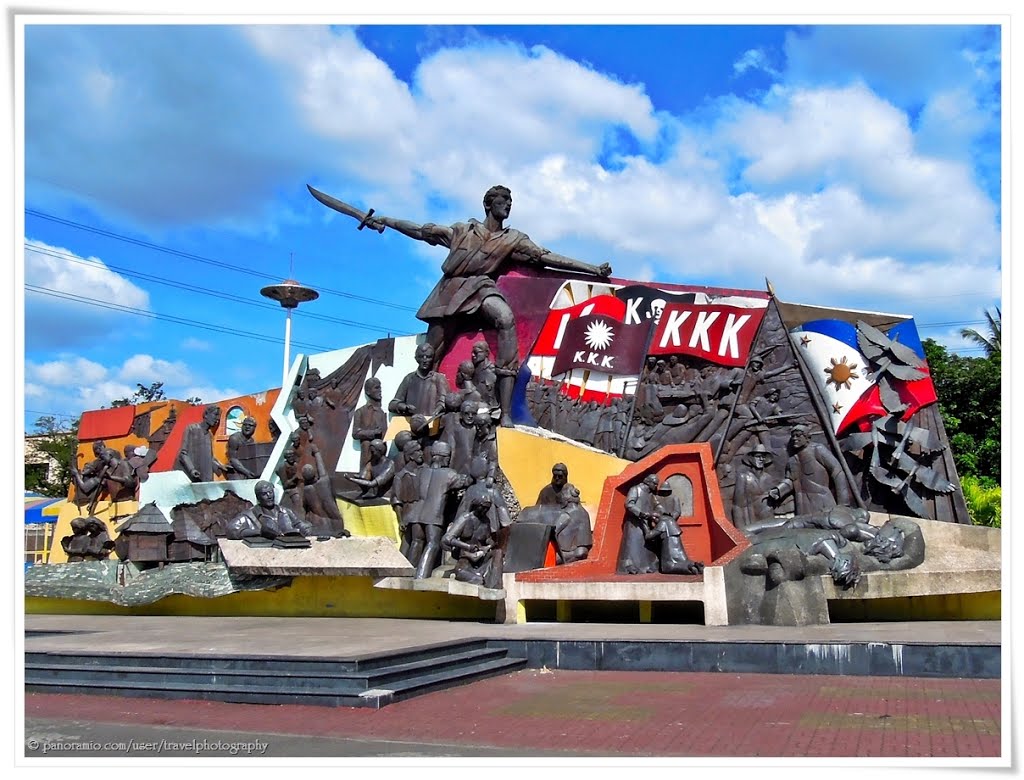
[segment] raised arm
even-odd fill
[[[425,242],[432,246],[441,245],[449,247],[451,243],[452,233],[452,227],[427,223],[421,225],[410,221],[387,217],[370,216],[366,223],[368,227],[374,227],[378,225],[389,227],[411,238]]]

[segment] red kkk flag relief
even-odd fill
[[[584,301],[572,307],[551,310],[537,338],[531,356],[553,356],[557,355],[564,341],[568,326],[579,318],[589,315],[602,315],[615,321],[622,321],[626,308],[626,303],[611,295],[602,295]]]
[[[634,325],[628,325],[604,314],[591,314],[569,321],[565,328],[552,370],[553,377],[577,368],[615,375],[637,375],[642,364],[651,322],[643,321]]]
[[[746,308],[726,305],[677,303],[666,306],[656,326],[648,353],[652,355],[674,354],[695,356],[719,365],[734,366],[745,366],[750,348],[765,311],[764,307]]]

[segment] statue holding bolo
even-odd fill
[[[496,372],[498,376],[497,387],[503,426],[511,426],[509,411],[513,386],[518,369],[518,344],[513,313],[507,301],[497,287],[496,281],[514,262],[560,269],[605,278],[613,271],[607,262],[596,266],[554,253],[537,245],[525,233],[503,226],[509,216],[512,203],[511,191],[506,187],[497,185],[487,191],[483,199],[486,216],[483,222],[472,219],[449,226],[428,223],[424,224],[374,215],[372,210],[365,214],[310,187],[311,193],[324,204],[340,212],[361,220],[359,227],[369,227],[380,232],[389,227],[417,240],[447,247],[450,251],[442,266],[442,277],[415,316],[428,324],[427,341],[441,357],[447,338],[446,329],[455,317],[480,316],[497,330]]]

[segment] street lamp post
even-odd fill
[[[265,287],[260,290],[262,296],[278,302],[286,311],[286,321],[284,347],[284,359],[282,385],[283,390],[287,380],[290,360],[291,314],[300,304],[317,299],[319,295],[317,291],[309,287],[304,286],[292,279],[288,279],[281,283]]]

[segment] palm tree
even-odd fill
[[[986,310],[986,318],[988,322],[988,336],[983,335],[973,328],[961,328],[960,334],[963,338],[980,346],[984,349],[987,357],[1001,357],[1001,308],[996,306],[994,315]]]

